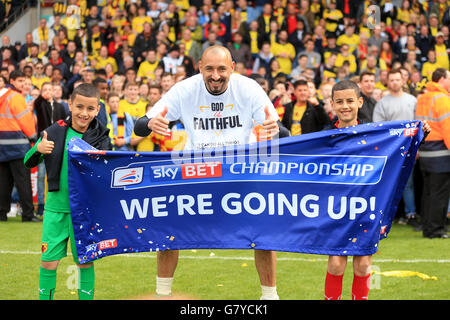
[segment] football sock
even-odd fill
[[[51,270],[40,267],[39,282],[39,300],[53,300],[56,284],[56,279],[57,275],[56,268],[55,270]]]
[[[279,295],[278,297],[276,286],[273,287],[261,285],[262,296],[261,296],[260,300],[279,300]]]
[[[325,282],[325,300],[341,300],[342,293],[342,289],[343,275],[334,275],[328,272],[327,271]]]
[[[171,290],[173,281],[173,277],[167,278],[161,278],[157,276],[156,279],[156,294],[166,296],[171,295]]]
[[[86,268],[78,268],[79,274],[79,287],[78,292],[79,300],[93,300],[94,298],[95,276],[94,265],[90,266],[92,267]]]
[[[356,276],[358,275],[354,274],[352,289],[352,300],[367,300],[368,298],[369,291],[370,285],[370,272],[368,275],[364,276]]]

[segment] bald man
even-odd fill
[[[144,117],[138,119],[134,129],[137,136],[146,136],[153,132],[163,135],[169,135],[169,121],[181,120],[184,124],[188,137],[185,147],[188,150],[230,146],[249,143],[252,130],[255,122],[262,126],[264,137],[284,136],[289,135],[288,131],[281,125],[276,111],[267,95],[256,81],[247,77],[234,73],[235,64],[228,49],[222,46],[212,46],[205,50],[199,62],[200,74],[195,75],[174,85],[147,113]],[[262,291],[261,299],[278,299],[275,274],[276,264],[276,256],[274,251],[255,250],[255,263],[259,275]],[[178,261],[178,250],[157,252],[157,273],[156,294],[161,295],[170,295],[173,277]]]

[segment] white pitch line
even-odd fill
[[[374,258],[372,261],[376,263],[450,263],[450,259],[378,259]],[[255,259],[252,257],[236,256],[237,257],[221,256],[204,256],[180,255],[181,259],[213,260],[239,260],[252,261]],[[325,258],[321,258],[281,257],[277,257],[277,261],[290,261],[313,262],[325,262],[329,260]],[[155,254],[150,255],[146,254],[118,254],[120,255],[108,256],[111,257],[116,257],[139,258],[156,258]],[[8,251],[0,250],[0,254],[21,254],[40,255],[42,252],[26,251]]]

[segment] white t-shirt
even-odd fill
[[[252,129],[255,123],[260,124],[265,120],[265,107],[268,106],[272,117],[278,121],[279,117],[273,105],[265,92],[257,82],[252,79],[239,74],[233,73],[230,77],[227,90],[220,95],[212,95],[207,90],[201,74],[196,75],[175,84],[147,113],[148,118],[155,118],[167,105],[168,111],[166,118],[170,121],[181,120],[185,127],[188,137],[185,149],[200,149],[229,146],[249,143]]]

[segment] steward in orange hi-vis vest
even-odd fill
[[[423,178],[422,210],[421,214],[422,222],[423,236],[429,238],[448,238],[446,231],[446,225],[448,206],[450,195],[450,98],[449,94],[450,88],[450,71],[442,68],[437,68],[432,75],[432,82],[428,84],[426,93],[419,96],[417,100],[416,119],[421,120],[426,120],[431,128],[431,132],[422,143],[419,150],[419,160]]]
[[[426,88],[427,92],[419,96],[417,102],[416,115],[416,119],[421,120],[426,120],[431,127],[431,131],[422,144],[420,150],[419,155],[421,163],[426,167],[428,171],[435,172],[450,172],[450,96],[446,89],[436,82],[429,82]]]
[[[22,209],[22,222],[39,222],[40,220],[34,216],[34,212],[30,170],[24,166],[23,161],[26,153],[30,148],[32,142],[35,142],[36,136],[36,131],[34,119],[32,114],[28,109],[21,91],[23,89],[26,77],[21,70],[15,70],[10,73],[9,77],[11,88],[4,88],[0,90],[0,221],[7,221],[7,213],[9,212],[11,204],[11,193],[15,184],[19,197],[19,202]]]
[[[27,108],[24,97],[18,92],[16,90],[4,88],[5,89],[0,90],[0,162],[18,159],[23,159],[26,153],[30,148],[30,140],[36,140],[36,132],[35,123],[32,114]]]

